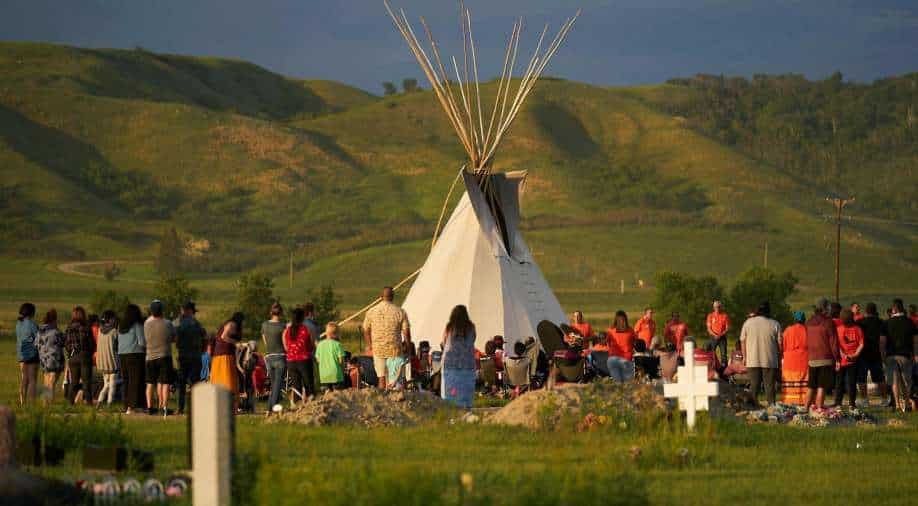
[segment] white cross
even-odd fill
[[[708,372],[707,367],[696,367],[694,356],[694,344],[690,342],[685,342],[684,349],[685,365],[678,368],[678,378],[677,383],[664,384],[664,396],[668,398],[678,398],[680,410],[686,411],[686,421],[689,429],[693,429],[695,424],[695,415],[697,410],[708,410],[708,398],[718,395],[719,388],[717,382],[708,382]]]

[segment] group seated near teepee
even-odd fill
[[[548,26],[542,31],[538,45],[519,79],[514,78],[522,21],[515,22],[508,42],[495,100],[489,107],[482,104],[478,78],[478,55],[473,36],[469,11],[460,4],[460,23],[463,41],[462,64],[451,58],[453,76],[446,71],[435,39],[423,18],[421,22],[429,43],[429,50],[424,50],[403,10],[396,13],[386,0],[387,10],[420,65],[469,158],[460,175],[465,191],[439,236],[435,235],[433,246],[403,304],[415,337],[437,341],[453,307],[461,304],[467,307],[477,326],[476,348],[482,349],[490,336],[506,336],[505,349],[512,350],[516,341],[537,335],[537,324],[545,320],[558,324],[567,322],[566,315],[537,265],[520,232],[520,197],[526,177],[526,171],[494,172],[492,163],[501,140],[508,131],[530,92],[576,20],[576,15],[564,23],[550,44],[544,47]]]

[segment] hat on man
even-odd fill
[[[796,311],[793,313],[793,317],[795,322],[804,323],[806,319],[804,311]]]
[[[191,313],[195,313],[197,312],[195,303],[192,301],[187,301],[182,305],[182,309],[185,310],[193,312]]]

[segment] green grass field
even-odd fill
[[[572,430],[537,431],[476,425],[450,424],[442,420],[414,428],[314,428],[283,424],[265,424],[262,416],[237,417],[237,452],[248,463],[235,478],[253,489],[238,502],[250,504],[300,504],[315,501],[331,504],[666,504],[782,503],[789,504],[908,504],[918,491],[918,483],[909,478],[918,458],[918,432],[913,428],[918,418],[911,416],[906,427],[807,429],[758,425],[749,427],[739,422],[702,418],[695,435],[680,430],[680,422],[657,421],[623,427],[618,424],[583,433]],[[142,415],[122,418],[129,445],[155,453],[155,469],[151,474],[162,479],[186,466],[186,425],[183,417],[164,419]],[[17,386],[14,341],[8,336],[0,342],[0,402],[16,405]],[[93,477],[81,467],[77,451],[72,451],[61,466],[30,470],[66,480]],[[50,407],[51,416],[63,420],[86,411],[58,403]],[[103,415],[100,430],[112,428],[115,415]],[[463,473],[473,478],[469,489],[459,483]],[[629,456],[634,445],[643,451],[638,459]],[[23,421],[31,415],[18,409]]]

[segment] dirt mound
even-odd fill
[[[452,409],[451,406],[438,397],[428,392],[407,391],[383,392],[373,388],[351,389],[329,392],[303,404],[299,407],[271,417],[271,421],[290,422],[314,426],[331,425],[356,425],[369,427],[390,426],[408,426],[434,418],[439,412]]]
[[[619,417],[641,413],[668,412],[670,408],[666,400],[653,386],[644,384],[624,384],[603,380],[584,385],[569,385],[549,391],[545,389],[529,392],[519,397],[485,419],[486,423],[526,427],[533,429],[555,427],[565,416],[572,415],[578,418],[587,415]]]

